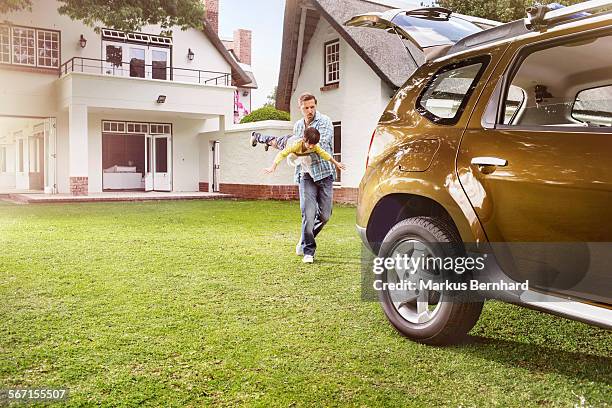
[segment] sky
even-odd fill
[[[259,88],[253,91],[252,98],[252,110],[261,107],[267,100],[267,96],[272,92],[278,81],[282,43],[283,21],[285,0],[219,0],[219,37],[229,39],[233,38],[233,31],[239,28],[250,29],[252,33],[252,65]]]
[[[267,96],[271,94],[278,81],[282,43],[283,24],[285,0],[219,0],[219,34],[222,39],[233,39],[233,31],[239,28],[252,30],[252,66],[259,88],[252,92],[252,110],[262,106],[267,100]],[[380,2],[389,4],[399,8],[415,6],[424,0],[381,0]]]

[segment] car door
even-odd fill
[[[609,32],[565,37],[529,47],[515,46],[514,62],[506,72],[495,72],[491,78],[500,78],[489,86],[493,89],[486,109],[473,115],[463,136],[457,158],[457,172],[463,188],[477,214],[491,244],[491,248],[505,273],[517,281],[529,280],[532,289],[563,294],[575,298],[608,304],[612,303],[612,289],[609,267],[612,257],[612,142],[612,54],[600,52],[612,45],[612,37]]]

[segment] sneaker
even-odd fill
[[[295,251],[297,256],[302,256],[304,255],[302,243],[300,242],[297,243]]]
[[[257,136],[259,135],[254,131],[251,133],[250,142],[252,146],[252,147],[256,147],[258,143]]]
[[[314,262],[314,258],[313,255],[304,255],[303,259],[303,263],[312,263]]]

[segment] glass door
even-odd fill
[[[212,186],[212,192],[219,192],[220,190],[219,183],[220,185],[220,141],[214,141],[212,145],[212,154],[213,158],[212,165],[212,176],[213,174],[212,181],[213,179]]]
[[[151,75],[147,76],[153,79],[170,80],[169,55],[169,49],[165,48],[151,48]]]
[[[147,67],[147,47],[133,44],[126,45],[128,49],[129,67],[129,76],[132,77],[143,78],[147,77],[146,73]]]
[[[56,123],[55,118],[50,118],[45,120],[44,131],[44,189],[45,193],[53,194],[57,193],[55,177],[56,169]]]
[[[145,191],[153,191],[153,137],[147,134],[145,137],[145,166],[144,168],[145,174],[144,178],[145,182]]]
[[[160,191],[172,191],[171,174],[171,135],[156,135],[152,136],[153,140],[153,190]]]
[[[107,75],[116,76],[127,76],[128,71],[124,59],[124,49],[123,44],[110,44],[105,42],[103,45],[103,57],[104,61],[102,64],[102,73]]]

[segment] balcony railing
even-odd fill
[[[231,85],[231,74],[220,72],[171,67],[168,67],[163,64],[145,64],[138,60],[127,62],[116,63],[97,59],[78,57],[74,57],[62,64],[59,70],[59,76],[72,72],[77,72],[122,77],[126,77],[143,78],[185,82],[190,83],[214,85]]]

